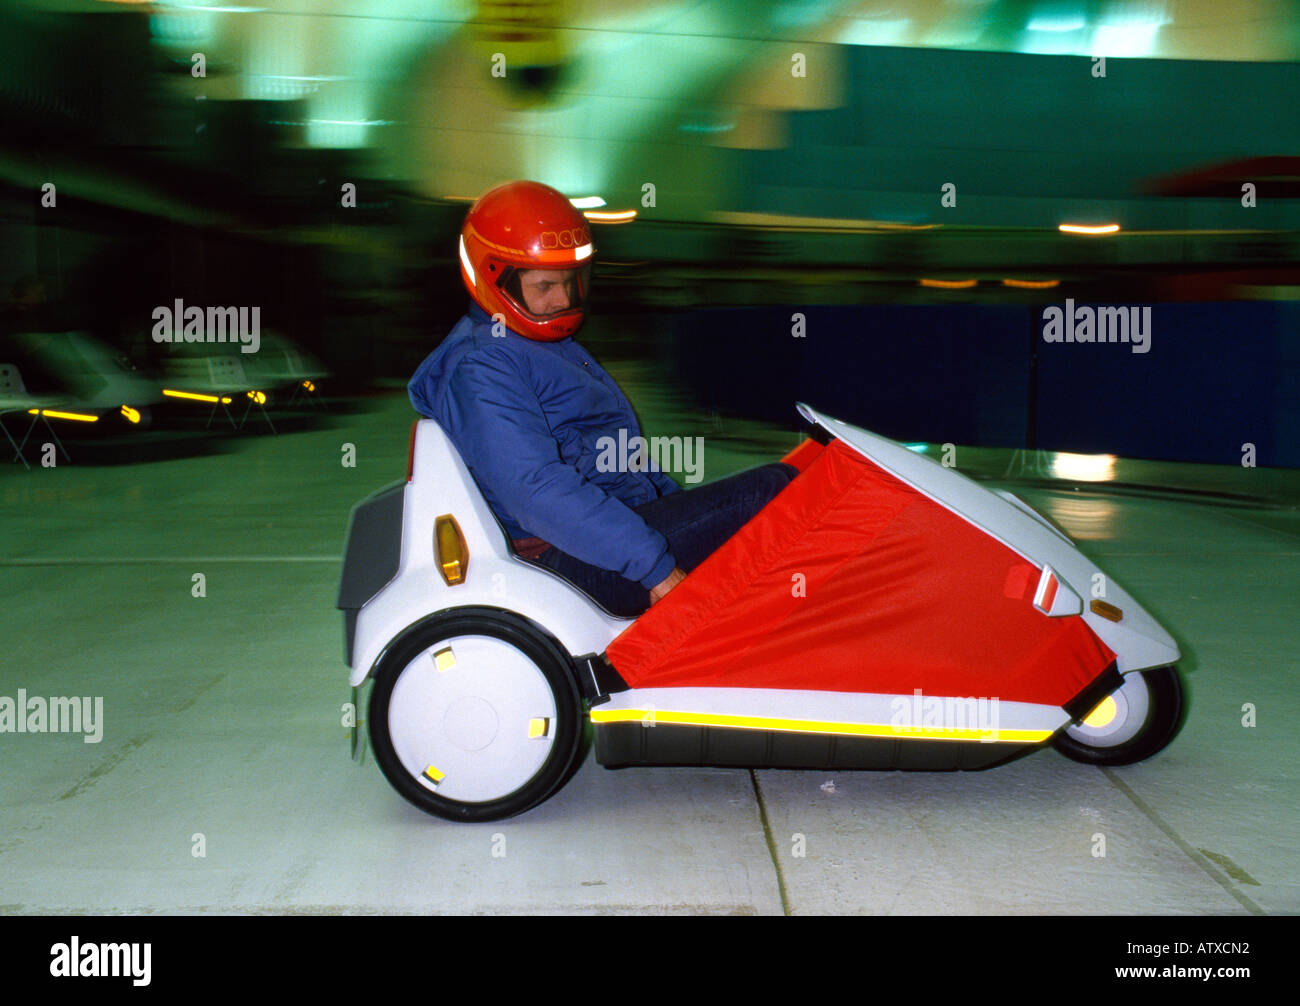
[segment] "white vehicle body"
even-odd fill
[[[514,555],[503,529],[487,505],[453,444],[433,419],[417,423],[411,477],[402,490],[400,560],[394,575],[356,613],[355,643],[350,652],[351,684],[358,687],[367,677],[390,641],[431,613],[451,607],[482,606],[516,611],[545,629],[573,655],[598,654],[633,620],[612,615],[562,577]],[[1173,664],[1180,657],[1176,642],[1147,611],[1048,522],[1009,492],[993,492],[963,475],[893,441],[799,405],[802,415],[909,485],[992,536],[1035,565],[1050,568],[1061,582],[1050,615],[1081,615],[1096,634],[1116,653],[1120,674]],[[449,587],[439,574],[433,547],[435,518],[446,513],[456,516],[471,556],[465,582]],[[1100,583],[1104,600],[1123,611],[1122,623],[1093,614],[1086,602]]]
[[[607,767],[684,764],[819,768],[977,769],[998,763],[1052,739],[1067,756],[1095,764],[1127,764],[1160,749],[1176,732],[1181,705],[1175,641],[1157,622],[1050,523],[1008,492],[993,491],[890,440],[800,406],[803,417],[901,481],[993,538],[1040,569],[1033,604],[1044,617],[1079,616],[1116,655],[1114,664],[1065,705],[942,695],[945,722],[932,728],[917,689],[912,695],[762,687],[629,687],[604,656],[612,641],[636,620],[614,616],[559,575],[517,556],[450,439],[432,419],[416,421],[409,476],[364,500],[353,510],[338,602],[345,615],[345,652],[354,689],[374,675],[368,726],[380,766],[399,793],[431,814],[456,820],[490,820],[525,811],[557,790],[581,761],[579,720],[585,716],[596,726],[596,759]],[[440,563],[437,526],[449,516],[459,531],[442,539],[454,556],[449,577]]]

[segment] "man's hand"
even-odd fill
[[[686,573],[678,567],[674,567],[670,574],[664,580],[649,591],[651,606],[659,601],[674,587],[686,578]]]

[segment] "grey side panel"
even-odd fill
[[[345,661],[351,666],[357,612],[396,576],[400,562],[405,481],[398,481],[378,491],[354,506],[351,514],[340,581],[337,606],[345,612]]]

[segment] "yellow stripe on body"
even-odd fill
[[[772,730],[818,734],[935,740],[990,740],[1015,743],[1037,743],[1050,738],[1052,731],[1033,729],[1001,729],[994,731],[976,728],[896,727],[890,725],[707,713],[684,712],[655,709],[592,709],[589,716],[593,723],[642,722],[649,726],[659,723],[726,727],[731,728]]]

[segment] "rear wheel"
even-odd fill
[[[522,813],[551,796],[575,771],[582,756],[582,705],[567,653],[520,616],[488,609],[468,609],[433,618],[409,631],[388,650],[376,671],[369,719],[375,758],[387,779],[401,795],[427,813],[457,821],[489,821]]]
[[[1077,761],[1100,765],[1124,765],[1143,760],[1165,747],[1177,733],[1182,709],[1182,689],[1176,668],[1172,666],[1124,675],[1123,685],[1104,700],[1082,722],[1070,724],[1055,737],[1054,746],[1063,754]]]

